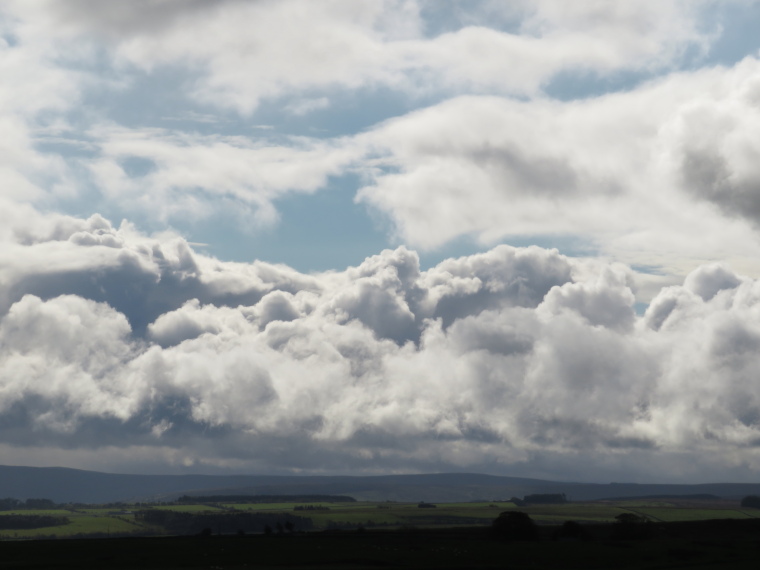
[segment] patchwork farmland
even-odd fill
[[[141,504],[81,505],[63,505],[53,509],[0,511],[0,540],[19,540],[41,538],[109,537],[122,536],[152,536],[193,533],[198,525],[207,525],[196,530],[215,534],[318,531],[334,530],[487,527],[503,512],[518,511],[526,513],[537,525],[560,525],[567,521],[589,524],[612,523],[621,515],[628,513],[654,523],[665,522],[760,518],[760,510],[743,507],[735,500],[636,500],[573,502],[561,504],[516,505],[507,501],[455,503],[428,503],[319,501],[307,503],[296,498],[292,501],[264,502],[184,502]],[[37,517],[40,521],[54,519],[60,522],[54,525],[31,528],[13,528],[8,523],[21,515]],[[224,532],[230,524],[239,526]]]

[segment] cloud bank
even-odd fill
[[[422,272],[416,253],[405,248],[387,250],[346,271],[305,275],[281,265],[224,263],[198,254],[179,237],[147,238],[125,225],[116,228],[103,218],[85,220],[36,214],[23,225],[37,230],[5,235],[1,276],[4,292],[0,322],[0,414],[6,457],[22,456],[51,446],[80,454],[96,449],[117,464],[126,451],[147,464],[224,465],[253,471],[362,472],[487,468],[504,472],[535,472],[574,464],[567,476],[581,477],[580,459],[593,457],[605,470],[634,478],[650,476],[652,464],[676,480],[699,480],[706,473],[756,471],[760,460],[760,389],[755,373],[760,352],[760,283],[716,264],[698,268],[681,285],[663,288],[642,317],[634,314],[631,271],[623,266],[568,258],[553,250],[500,246],[481,254],[449,260]],[[688,465],[699,465],[706,471],[683,475]]]

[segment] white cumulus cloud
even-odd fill
[[[128,264],[55,266],[48,274],[37,268],[24,275],[26,290],[39,290],[16,298],[9,296],[0,321],[3,408],[0,421],[14,425],[3,438],[7,446],[59,446],[76,449],[141,447],[170,463],[180,456],[200,464],[226,463],[250,469],[364,470],[482,468],[486,465],[525,472],[547,465],[571,464],[581,474],[583,456],[600,455],[610,472],[653,478],[657,460],[698,460],[709,469],[757,467],[760,436],[760,402],[755,370],[760,339],[760,285],[721,266],[704,266],[688,276],[684,284],[663,289],[644,316],[635,316],[629,271],[620,265],[589,264],[536,247],[522,249],[500,246],[483,254],[448,260],[423,272],[415,253],[404,248],[388,250],[344,271],[306,276],[281,266],[224,264],[198,254],[181,241],[164,242],[113,227],[101,220],[68,220],[69,225],[119,235],[119,245],[66,240],[69,259],[132,259]],[[142,272],[140,303],[123,304],[125,292],[113,286],[113,270],[133,284]],[[37,249],[49,241],[22,242],[9,241],[28,257],[59,256],[59,249]],[[118,253],[93,258],[92,247]]]

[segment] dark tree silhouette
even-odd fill
[[[591,540],[591,535],[587,528],[575,521],[565,521],[562,526],[554,532],[553,537],[554,540],[580,540],[584,541]]]
[[[53,509],[56,507],[56,503],[50,499],[40,498],[28,498],[25,502],[25,507],[29,509]]]
[[[526,513],[518,511],[507,511],[501,513],[498,518],[493,521],[492,526],[493,535],[497,538],[504,540],[527,541],[538,540],[539,536],[537,527],[530,517]]]
[[[646,517],[631,513],[623,513],[615,517],[616,521],[613,525],[612,538],[624,540],[636,540],[650,538],[654,535],[654,526]]]
[[[760,497],[755,495],[751,495],[743,498],[741,502],[741,506],[744,507],[756,508],[760,508]]]
[[[5,510],[13,510],[19,508],[19,506],[22,506],[22,502],[17,499],[8,497],[9,498],[0,499],[0,511]]]
[[[524,496],[523,500],[525,504],[562,504],[567,503],[567,496],[563,493],[557,493],[555,494],[533,494]]]

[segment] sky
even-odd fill
[[[760,476],[760,1],[439,0],[3,0],[0,4],[0,436],[0,463],[134,473],[361,474],[471,472],[593,482],[752,482]]]

